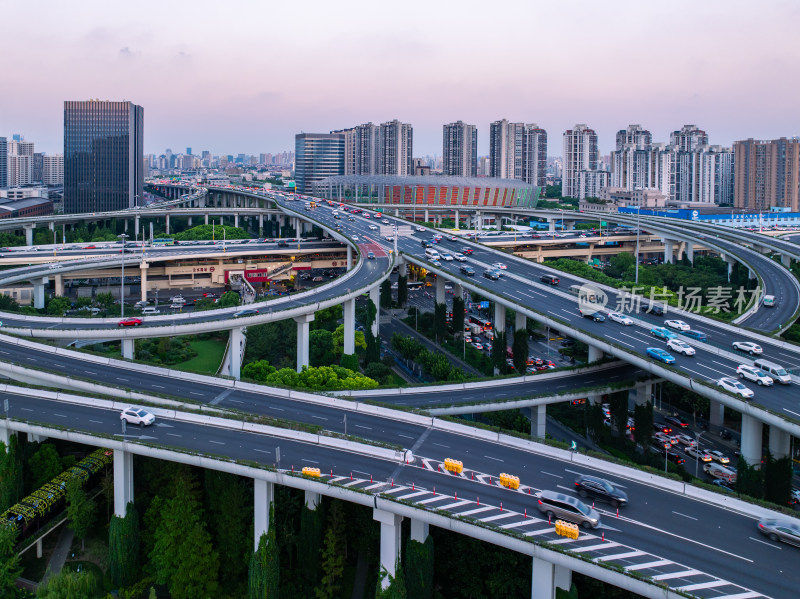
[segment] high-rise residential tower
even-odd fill
[[[345,154],[345,133],[320,134],[310,133],[302,133],[295,136],[295,179],[298,193],[310,193],[315,182],[328,177],[344,174]]]
[[[544,190],[546,183],[547,149],[547,133],[536,124],[510,123],[505,119],[490,124],[490,176],[497,178],[518,179],[537,186]]]
[[[796,213],[800,207],[800,138],[782,138],[775,140],[748,140],[734,142],[735,198],[734,204],[738,208],[753,210],[768,210],[774,207],[788,209]]]
[[[0,189],[7,188],[8,186],[8,174],[7,167],[8,169],[7,150],[7,137],[0,137]]]
[[[640,124],[629,125],[627,129],[618,131],[616,138],[616,149],[611,154],[611,186],[631,190],[656,187],[653,183],[653,164],[651,160],[652,144],[652,136],[650,131],[643,129]]]
[[[119,210],[141,205],[143,198],[144,176],[143,145],[143,108],[128,101],[66,101],[64,105],[64,213],[97,212]]]
[[[413,127],[409,124],[401,123],[397,120],[380,124],[376,134],[377,159],[376,170],[377,175],[395,175],[406,176],[413,173]]]
[[[600,188],[608,186],[609,182],[609,172],[598,170],[599,162],[597,133],[585,124],[578,124],[563,134],[563,151],[562,196],[580,199],[598,196]]]
[[[34,142],[25,141],[21,135],[15,134],[12,138],[12,140],[7,142],[7,186],[12,188],[31,184],[33,180]]]
[[[443,125],[443,174],[452,176],[477,177],[477,128],[473,125],[466,124],[459,120],[454,123]]]

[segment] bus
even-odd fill
[[[422,290],[424,287],[424,282],[422,281],[409,281],[406,286],[408,291],[415,291]]]
[[[492,323],[488,319],[484,319],[476,316],[471,315],[469,318],[469,322],[476,325],[481,327],[483,331],[492,330]]]
[[[595,303],[597,300],[596,294],[580,285],[573,285],[569,287],[568,292],[573,295],[580,298],[583,301],[591,303]]]
[[[168,246],[177,245],[177,242],[172,238],[157,238],[152,240],[151,245],[154,246]]]

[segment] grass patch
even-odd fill
[[[222,361],[226,347],[226,342],[218,338],[190,341],[189,346],[198,354],[193,358],[175,366],[177,369],[204,374],[214,375],[218,370]]]

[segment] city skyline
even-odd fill
[[[795,3],[775,1],[759,7],[741,1],[700,5],[679,1],[666,6],[644,6],[628,1],[572,6],[504,2],[498,13],[539,25],[536,48],[560,48],[558,52],[531,54],[530,45],[486,21],[482,3],[460,3],[458,13],[446,4],[433,6],[423,15],[360,2],[314,6],[315,20],[303,18],[307,6],[233,10],[201,1],[192,12],[148,2],[112,10],[100,2],[87,1],[79,15],[57,3],[40,12],[27,3],[12,0],[3,7],[12,29],[25,33],[26,53],[15,52],[19,39],[5,35],[0,46],[16,59],[8,64],[7,80],[25,83],[17,93],[5,95],[0,112],[0,131],[22,133],[47,154],[62,151],[62,104],[67,99],[129,100],[148,109],[144,153],[191,146],[210,150],[214,154],[290,151],[296,132],[326,132],[360,122],[397,120],[414,125],[416,155],[441,153],[441,125],[458,120],[478,126],[478,155],[487,155],[491,121],[535,122],[553,136],[586,122],[597,132],[600,154],[613,150],[616,130],[638,122],[660,139],[689,122],[709,132],[711,144],[729,146],[742,138],[771,139],[800,134],[793,104],[798,84],[786,76],[800,53],[790,40],[800,9]],[[735,45],[728,32],[746,29],[753,38],[770,38],[770,45]],[[672,31],[668,46],[655,37],[660,31]],[[266,22],[304,25],[263,28]],[[654,73],[645,81],[635,73]]]

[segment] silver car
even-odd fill
[[[774,541],[780,541],[800,547],[800,525],[788,520],[776,519],[769,518],[759,521],[758,528],[760,532]]]
[[[576,498],[552,491],[544,490],[536,494],[538,509],[552,520],[554,518],[567,520],[580,525],[587,529],[592,528],[597,528],[600,523],[600,517],[599,513]]]

